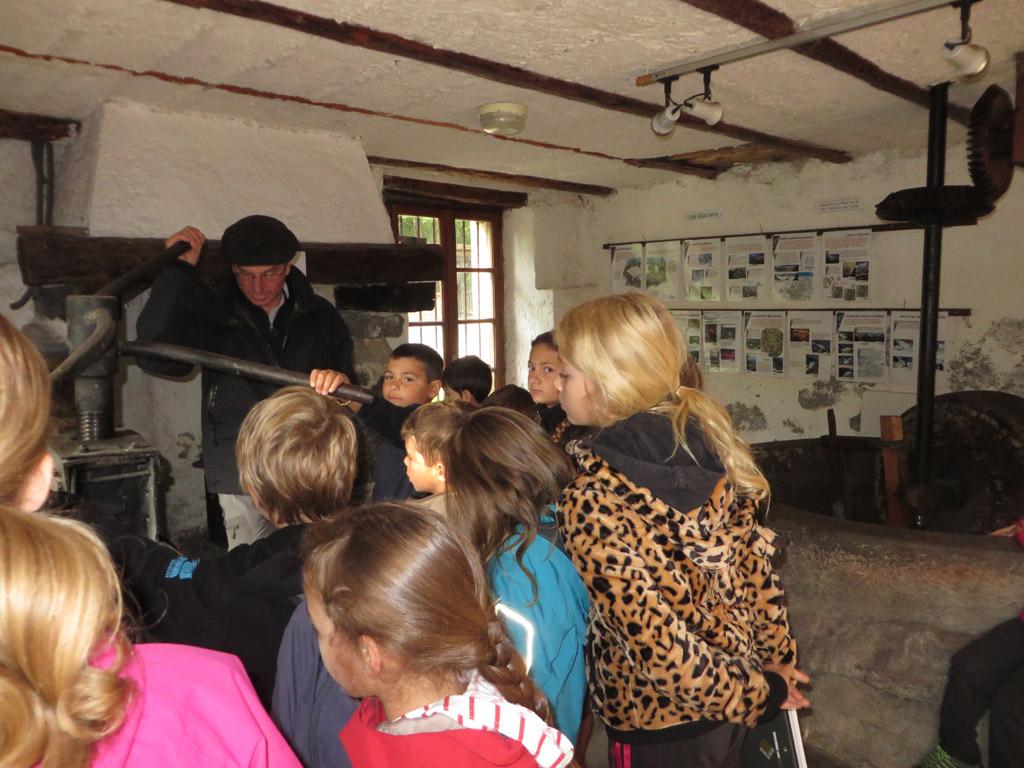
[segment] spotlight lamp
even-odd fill
[[[960,8],[961,33],[959,38],[946,41],[943,48],[943,55],[953,68],[958,79],[965,81],[975,80],[982,76],[987,69],[989,62],[989,52],[985,47],[972,43],[972,33],[969,23],[971,7],[976,0],[961,0],[953,5]]]
[[[665,93],[665,109],[657,113],[651,120],[652,131],[658,136],[668,136],[673,132],[681,114],[686,114],[702,121],[711,126],[715,125],[722,119],[724,112],[722,105],[711,99],[710,78],[717,65],[699,69],[703,76],[704,87],[703,91],[688,97],[678,104],[671,97],[672,84],[679,76],[666,77],[662,81]]]

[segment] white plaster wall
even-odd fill
[[[16,239],[17,226],[35,224],[35,172],[29,142],[17,140],[0,140],[0,243],[0,312],[19,327],[30,321],[33,315],[32,302],[19,310],[10,310],[9,305],[20,297],[25,289],[17,264]]]
[[[503,222],[503,244],[505,299],[505,382],[526,387],[529,342],[539,334],[551,328],[553,321],[553,291],[538,288],[536,262],[537,257],[536,236],[537,213],[533,206],[535,196],[531,194],[529,207],[512,210],[506,213]]]
[[[332,133],[276,129],[243,121],[197,113],[170,113],[123,101],[104,105],[84,123],[83,134],[62,166],[57,224],[88,226],[92,235],[155,237],[168,235],[187,224],[196,225],[212,238],[219,238],[225,227],[242,216],[262,212],[283,219],[302,241],[392,242],[391,229],[360,143],[349,137]],[[166,500],[172,533],[206,525],[202,472],[192,466],[200,450],[200,396],[198,375],[183,383],[149,376],[127,364],[121,401],[123,424],[144,434],[169,461],[173,482]],[[128,304],[125,323],[128,337],[134,337],[134,325],[146,294]]]
[[[893,153],[876,153],[842,166],[811,162],[729,172],[713,182],[683,177],[676,183],[620,191],[616,196],[575,211],[575,220],[547,222],[548,249],[538,248],[538,284],[544,276],[555,291],[554,306],[556,318],[579,301],[611,292],[609,253],[600,247],[606,242],[864,225],[875,221],[873,206],[893,190],[925,184],[925,155],[904,156]],[[1024,395],[1024,327],[1024,308],[1019,297],[1024,282],[1020,270],[1024,224],[1024,180],[1018,169],[1014,185],[994,213],[976,226],[944,230],[941,306],[972,308],[971,319],[951,321],[947,346],[947,371],[936,382],[939,393],[952,389],[999,389]],[[826,432],[825,408],[835,407],[841,433],[877,434],[880,413],[900,413],[914,403],[913,389],[882,384],[871,387],[844,385],[823,392],[796,378],[772,379],[742,374],[707,374],[707,389],[726,404],[742,404],[753,410],[737,422],[747,439],[759,441],[817,435]],[[922,235],[921,231],[879,234],[877,286],[870,302],[858,303],[855,308],[919,306]],[[815,214],[816,199],[845,196],[862,197],[863,209],[836,214]],[[947,157],[947,184],[968,183],[964,146],[952,146]],[[788,307],[769,299],[754,303],[682,302],[679,307],[703,309]],[[688,213],[716,211],[718,218],[690,221]],[[541,261],[557,253],[561,263],[542,269]],[[815,300],[813,306],[840,307],[837,302]]]

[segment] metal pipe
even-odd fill
[[[116,332],[117,324],[110,312],[104,309],[95,309],[84,315],[84,321],[93,328],[91,332],[80,345],[74,346],[72,351],[50,375],[51,381],[57,383],[76,376],[79,372],[95,363],[112,343]],[[75,343],[69,336],[69,343]],[[71,319],[69,314],[69,324]]]
[[[44,219],[45,225],[52,225],[53,221],[53,217],[55,193],[55,169],[53,143],[48,140],[44,146],[44,151],[46,162],[46,209]]]
[[[141,279],[155,273],[188,251],[190,247],[189,242],[179,241],[174,243],[161,254],[135,266],[96,291],[94,295],[112,296],[119,297],[122,292]]]
[[[119,352],[124,355],[143,355],[160,359],[197,365],[247,378],[285,386],[309,386],[309,375],[252,362],[229,356],[168,344],[152,342],[126,342],[119,343]],[[364,404],[373,404],[374,396],[368,391],[355,385],[341,385],[331,393],[331,396]]]
[[[925,224],[924,235],[919,340],[920,354],[918,364],[916,439],[917,457],[917,484],[926,489],[931,481],[931,463],[935,386],[935,370],[937,350],[942,241],[942,225],[937,212],[936,219]],[[949,83],[941,83],[930,87],[927,183],[928,189],[940,189],[944,186],[945,174],[946,132]],[[928,494],[924,494],[914,508],[910,523],[913,527],[922,528],[926,526],[926,510]]]

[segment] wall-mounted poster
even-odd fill
[[[786,315],[785,311],[749,311],[744,313],[745,319],[744,344],[744,370],[748,373],[763,375],[782,376],[786,373],[785,337]]]
[[[773,253],[772,276],[773,290],[776,298],[789,301],[811,301],[814,293],[814,277],[817,260],[818,240],[816,233],[793,233],[773,236]]]
[[[892,311],[890,318],[891,322],[890,333],[889,381],[894,384],[909,385],[916,385],[920,358],[920,311]],[[936,359],[936,371],[945,370],[945,351],[949,313],[941,310],[939,314]]]
[[[675,303],[683,299],[682,280],[683,247],[679,240],[670,242],[648,243],[644,248],[645,290],[651,295],[668,304]]]
[[[642,248],[640,244],[611,245],[612,292],[617,293],[641,290],[643,286],[643,263]]]
[[[822,236],[824,254],[824,266],[822,276],[822,290],[824,299],[841,300],[845,302],[867,301],[871,293],[873,269],[872,234],[871,229],[828,232]]]
[[[837,311],[835,315],[836,336],[834,340],[837,377],[841,380],[875,383],[884,381],[887,377],[887,339],[889,330],[887,311]]]
[[[827,379],[833,375],[833,313],[828,311],[791,311],[787,313],[788,368],[791,376]]]
[[[670,310],[672,315],[681,332],[685,349],[697,364],[701,364],[702,338],[701,310]]]
[[[692,300],[717,301],[721,298],[721,279],[722,243],[720,238],[684,241],[686,298]]]
[[[766,262],[766,256],[768,252],[768,243],[766,237],[749,237],[727,238],[724,243],[726,270],[726,300],[731,301],[753,301],[766,296],[767,274],[768,266]]]
[[[742,313],[739,309],[732,311],[702,311],[702,328],[704,369],[710,372],[735,373],[740,372],[743,352],[741,345],[742,325]]]

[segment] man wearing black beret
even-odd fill
[[[167,239],[166,246],[182,240],[192,247],[158,275],[137,323],[137,339],[174,344],[232,356],[301,373],[317,369],[335,370],[354,380],[351,337],[337,310],[325,299],[316,295],[305,275],[291,264],[301,247],[295,235],[277,218],[252,214],[232,224],[223,233],[220,248],[224,260],[231,265],[232,277],[215,283],[200,280],[197,266],[206,236],[195,227],[187,227]],[[229,548],[261,538],[274,530],[240,488],[234,448],[242,420],[256,403],[272,394],[278,387],[207,369],[202,370],[202,411],[203,459],[207,488],[218,495],[224,514]],[[174,376],[188,375],[191,365],[139,357],[139,366],[152,373]]]

